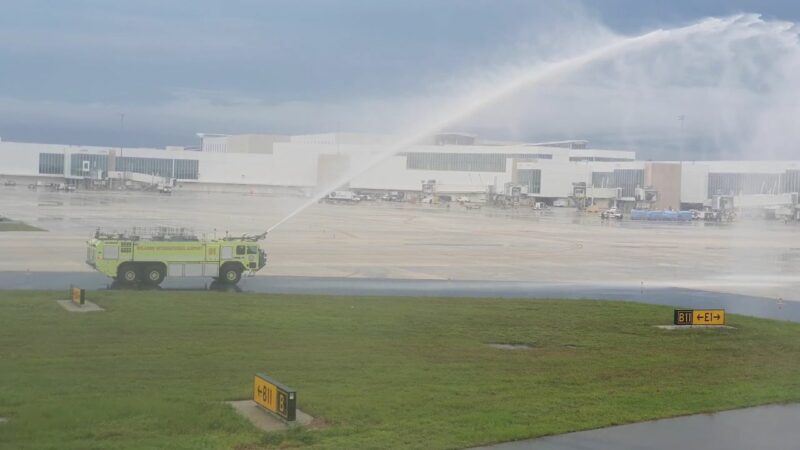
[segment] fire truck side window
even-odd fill
[[[258,254],[258,250],[257,246],[248,246],[247,249],[247,253],[250,254]]]
[[[246,250],[245,247],[246,246],[240,245],[236,247],[236,254],[239,255],[245,255]]]

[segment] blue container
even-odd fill
[[[663,221],[691,221],[693,218],[691,211],[680,211],[658,210],[642,210],[632,209],[630,215],[631,220]]]

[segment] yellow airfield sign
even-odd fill
[[[674,325],[725,325],[725,309],[703,309],[701,310],[674,310]]]
[[[254,400],[258,405],[288,421],[294,421],[296,418],[296,392],[291,388],[282,384],[263,374],[255,374],[253,392]]]
[[[84,305],[85,301],[85,290],[75,287],[71,287],[70,291],[71,299],[73,303],[79,306]]]

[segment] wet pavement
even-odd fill
[[[618,300],[692,308],[722,308],[731,313],[774,319],[800,322],[800,302],[778,300],[760,297],[698,290],[664,287],[649,287],[645,285],[614,285],[505,281],[432,280],[324,277],[257,276],[243,279],[236,289],[245,292],[284,294],[317,294],[363,296],[377,295],[384,296],[399,296],[529,298],[552,298]],[[0,289],[67,289],[71,284],[88,289],[103,289],[112,288],[110,279],[98,273],[90,272],[0,272]],[[166,280],[160,289],[167,290],[204,290],[216,288],[210,279],[192,279]]]
[[[357,205],[316,204],[273,232],[260,244],[270,253],[269,265],[260,275],[296,277],[332,277],[378,279],[536,281],[588,284],[616,283],[704,290],[800,301],[800,226],[744,217],[736,223],[609,221],[568,208],[537,210],[526,208],[469,210],[459,205],[424,205],[390,202],[367,202]],[[260,233],[286,216],[306,199],[266,194],[190,192],[183,187],[167,197],[157,193],[84,191],[68,193],[33,191],[21,186],[16,189],[0,189],[0,214],[46,229],[45,233],[0,232],[0,271],[65,272],[88,272],[85,241],[99,228],[109,231],[158,226],[191,228],[202,238],[222,237],[227,233]]]
[[[529,440],[505,443],[473,449],[492,450],[669,450],[680,449],[725,450],[787,450],[800,448],[800,405],[773,405],[708,414],[696,415],[618,426]]]

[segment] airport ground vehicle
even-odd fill
[[[361,196],[351,191],[332,191],[319,202],[336,203],[357,203],[361,201]]]
[[[266,266],[267,253],[257,244],[266,235],[247,235],[208,240],[199,238],[183,229],[159,228],[151,229],[135,229],[129,233],[104,233],[98,230],[93,239],[87,241],[87,264],[124,285],[143,285],[157,286],[167,277],[213,277],[218,282],[230,285],[236,285],[245,273],[252,274]]]
[[[404,193],[396,191],[392,191],[385,194],[381,197],[381,200],[386,201],[392,201],[399,202],[404,200]]]
[[[601,218],[604,219],[612,219],[621,220],[623,217],[623,213],[617,209],[615,208],[610,208],[612,209],[604,210],[601,214]]]

